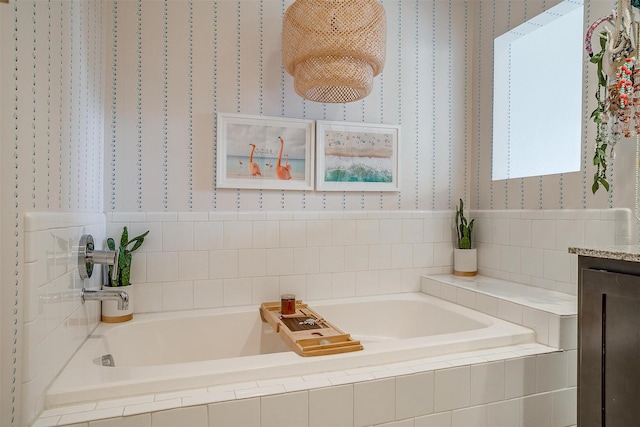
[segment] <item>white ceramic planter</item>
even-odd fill
[[[454,248],[454,275],[459,276],[473,276],[477,275],[477,249],[462,249]]]
[[[118,310],[118,302],[114,300],[108,300],[102,301],[102,310],[101,321],[107,323],[117,323],[129,321],[133,318],[133,296],[134,290],[132,284],[127,286],[113,287],[103,286],[103,289],[118,290],[127,292],[129,299],[128,309],[124,310]]]

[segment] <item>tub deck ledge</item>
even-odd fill
[[[535,329],[537,342],[559,349],[572,350],[577,348],[577,296],[533,286],[486,276],[463,277],[448,274],[442,275],[421,276],[421,292],[533,329]]]

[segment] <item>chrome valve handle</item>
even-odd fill
[[[85,279],[90,278],[93,272],[94,264],[108,265],[112,266],[112,273],[111,275],[112,281],[116,281],[118,276],[118,268],[119,248],[114,251],[108,250],[95,250],[94,241],[92,235],[83,235],[80,240],[79,244],[78,261],[78,268],[81,279]]]

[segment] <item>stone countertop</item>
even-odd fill
[[[569,253],[581,256],[585,256],[597,258],[611,259],[636,262],[640,262],[640,245],[617,245],[613,246],[608,246],[588,248],[569,247]]]

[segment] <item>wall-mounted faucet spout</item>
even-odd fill
[[[81,297],[82,303],[88,300],[116,300],[118,310],[127,310],[129,305],[129,296],[127,292],[115,289],[113,290],[90,290],[83,288],[81,292]]]

